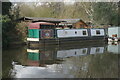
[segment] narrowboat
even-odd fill
[[[102,41],[100,40],[104,41],[106,36],[105,31],[105,29],[103,28],[78,28],[78,29],[66,27],[67,26],[59,27],[59,25],[55,25],[54,23],[44,22],[36,22],[34,23],[30,23],[28,26],[28,35],[27,42],[30,43],[37,43],[52,44],[59,44],[63,43],[72,42],[79,41],[77,42],[86,41],[95,41],[93,40]]]
[[[34,43],[47,44],[58,44],[75,42],[96,41],[104,41],[106,38],[106,30],[103,28],[92,28],[88,25],[81,19],[64,19],[48,18],[43,18],[27,17],[23,17],[18,20],[20,21],[26,21],[30,22],[28,26],[28,36],[27,40],[28,44]]]

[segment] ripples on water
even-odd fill
[[[81,46],[80,44],[75,45],[71,46],[61,45],[51,46],[33,47],[26,47],[16,48],[4,51],[3,52],[3,77],[22,78],[118,78],[118,55],[120,52],[120,44],[118,43],[110,43],[106,44],[102,43],[96,43],[94,44],[86,44]]]

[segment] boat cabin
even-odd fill
[[[108,30],[108,41],[120,41],[120,27],[109,27]]]
[[[79,41],[86,40],[95,40],[93,39],[101,40],[101,39],[103,40],[105,36],[105,31],[102,27],[101,29],[99,28],[87,28],[87,26],[82,20],[78,19],[63,19],[47,18],[38,18],[40,19],[32,18],[33,19],[29,18],[25,18],[23,19],[30,20],[31,20],[31,22],[28,26],[28,36],[27,41],[35,41],[39,42],[43,40],[44,41],[40,43],[46,42],[50,43],[52,42],[47,41],[44,40],[51,40],[53,42],[60,41],[60,42],[63,41],[61,42],[68,41],[77,41],[81,40]]]
[[[37,22],[35,23],[30,23],[28,26],[28,37],[31,38],[52,38],[53,36],[53,29],[55,28],[55,24],[46,22]],[[47,34],[44,33],[48,32],[47,33]]]
[[[108,36],[111,37],[115,37],[120,38],[120,27],[109,27],[108,30]]]

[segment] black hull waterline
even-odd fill
[[[51,45],[49,44],[53,45],[57,45],[68,44],[70,45],[71,43],[71,45],[76,44],[90,42],[90,43],[99,42],[105,42],[108,40],[103,36],[98,36],[100,37],[96,36],[94,37],[81,37],[67,38],[60,38],[46,39],[39,39],[39,41],[28,41],[28,45],[34,45],[32,44],[43,45]]]

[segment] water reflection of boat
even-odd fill
[[[27,65],[36,66],[45,66],[45,64],[50,64],[57,63],[61,60],[57,60],[56,55],[57,54],[52,51],[43,51],[37,50],[27,49],[28,60],[27,61]]]
[[[58,59],[58,62],[60,58],[62,60],[64,58],[78,56],[83,56],[91,54],[104,53],[105,49],[106,48],[102,46],[100,47],[94,47],[96,46],[92,47],[80,48],[74,49],[73,48],[71,49],[72,48],[68,49],[63,50],[65,49],[62,50],[58,48],[54,48],[49,50],[50,49],[45,50],[47,49],[27,49],[27,51],[29,62],[31,60],[35,61],[38,61],[39,64],[52,64],[57,62]],[[33,65],[32,62],[33,61],[31,61],[31,65]],[[34,63],[38,64],[36,62]]]
[[[103,47],[92,47],[90,51],[90,54],[95,54],[100,53],[104,53],[104,49],[106,48]]]
[[[110,52],[120,54],[120,42],[108,42],[109,46],[108,44],[108,50],[106,51]]]
[[[62,59],[63,60],[65,58],[73,57],[78,56],[84,56],[94,54],[98,54],[105,53],[106,51],[115,53],[119,53],[120,51],[120,44],[115,44],[111,43],[113,44],[106,46],[108,47],[104,46],[94,46],[88,47],[90,46],[72,48],[71,47],[69,48],[56,48],[58,47],[54,48],[48,48],[44,47],[43,49],[41,48],[31,49],[27,49],[28,60],[27,65],[36,66],[44,66],[48,64],[60,63]]]
[[[57,58],[63,58],[67,57],[78,56],[87,55],[88,53],[88,48],[84,48],[80,49],[75,49],[65,50],[61,50],[57,51]]]
[[[105,47],[91,47],[89,48],[84,48],[76,49],[62,50],[57,51],[57,58],[62,58],[76,56],[83,56],[91,54],[104,53],[105,49]]]

